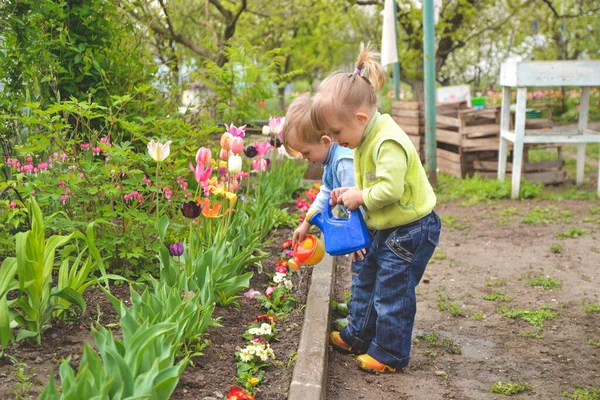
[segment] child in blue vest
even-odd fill
[[[393,372],[408,365],[409,361],[416,308],[416,288],[439,241],[441,226],[440,219],[433,210],[437,200],[416,150],[408,137],[389,115],[377,112],[377,91],[383,87],[385,76],[383,68],[373,60],[373,56],[367,49],[360,53],[354,72],[336,72],[323,81],[313,99],[311,118],[315,130],[330,133],[333,140],[346,147],[354,150],[354,158],[356,187],[342,187],[331,191],[331,204],[343,204],[349,211],[363,206],[367,226],[371,231],[373,240],[351,289],[352,303],[348,325],[339,332],[331,332],[330,341],[336,349],[359,354],[356,361],[360,368],[369,372]]]
[[[303,158],[313,163],[322,163],[324,168],[323,179],[319,192],[306,215],[312,215],[313,210],[323,211],[325,204],[330,198],[330,190],[355,185],[354,173],[353,154],[351,150],[340,146],[332,140],[330,136],[314,131],[310,116],[312,101],[309,97],[303,96],[295,99],[289,106],[282,132],[284,146],[289,153],[296,152],[300,153]],[[304,239],[311,226],[306,218],[293,233],[293,244]],[[364,251],[359,251],[352,255],[353,260],[362,259]]]

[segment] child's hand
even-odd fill
[[[331,190],[330,195],[330,205],[333,206],[340,204],[339,198],[344,192],[352,188],[346,187],[342,187]]]
[[[302,242],[304,239],[310,228],[310,225],[306,220],[301,223],[299,227],[294,231],[292,241],[292,247],[296,247],[295,246],[297,242]]]
[[[347,210],[351,211],[356,209],[364,204],[363,196],[362,194],[362,190],[358,190],[353,188],[346,191],[337,198],[337,204],[341,204],[343,203]]]
[[[366,254],[367,250],[368,249],[362,249],[352,253],[351,254],[352,261],[356,261],[357,259],[364,260],[364,255]]]

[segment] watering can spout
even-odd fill
[[[320,230],[324,232],[325,230],[324,228],[323,217],[322,213],[316,209],[313,209],[307,216],[307,218],[310,224],[313,224],[318,226]]]

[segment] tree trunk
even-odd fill
[[[285,99],[285,86],[281,87],[278,87],[278,101],[279,107],[284,113]]]
[[[413,101],[419,102],[423,102],[425,101],[424,96],[424,81],[422,80],[417,80],[409,79],[411,80],[407,80],[407,82],[411,87],[413,95]]]

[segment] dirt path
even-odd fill
[[[354,365],[354,356],[341,354],[330,349],[328,393],[327,400],[348,399],[493,399],[506,397],[489,391],[496,382],[528,383],[533,388],[513,398],[560,399],[565,391],[571,393],[577,388],[600,387],[600,346],[588,343],[589,339],[600,342],[600,312],[586,312],[582,308],[582,302],[594,303],[600,311],[600,239],[600,201],[525,202],[503,201],[497,204],[462,207],[456,204],[442,204],[436,209],[445,222],[439,249],[418,288],[418,310],[414,336],[423,335],[413,347],[411,364],[404,373],[389,375],[370,375],[362,372]],[[545,320],[541,331],[524,320],[505,317],[497,308],[505,306],[507,310],[539,309],[546,304],[557,314],[555,319]],[[345,259],[339,262],[336,286],[336,297],[350,287],[349,261]],[[557,234],[575,227],[585,230],[585,235],[576,238],[558,239]],[[514,297],[510,302],[484,300],[483,296],[501,292]],[[548,285],[558,281],[560,287],[546,290],[529,285],[536,279]],[[523,222],[524,218],[533,222],[545,219],[551,223],[530,225]],[[455,354],[457,349],[452,344],[459,345],[461,354]]]

